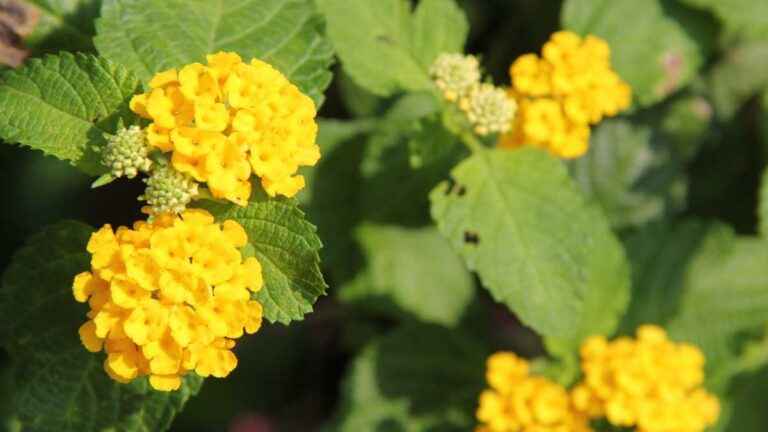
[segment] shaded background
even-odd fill
[[[193,398],[174,422],[172,430],[181,432],[230,430],[236,432],[301,431],[319,430],[332,416],[337,406],[340,380],[351,357],[370,337],[391,327],[395,322],[360,314],[326,296],[317,303],[315,312],[303,322],[289,326],[267,325],[256,335],[242,339],[237,348],[239,365],[226,380],[208,379],[199,395]],[[64,219],[78,219],[97,227],[107,223],[126,225],[142,217],[136,199],[144,185],[138,180],[122,180],[96,190],[89,190],[90,179],[62,161],[14,146],[1,145],[0,155],[0,269],[5,268],[13,253],[25,239],[45,225]],[[763,164],[763,150],[757,117],[761,110],[757,101],[751,100],[731,124],[715,126],[709,145],[690,166],[688,212],[699,216],[714,217],[729,223],[745,234],[755,232],[754,212],[760,168]],[[482,53],[482,64],[498,83],[507,82],[507,67],[514,58],[526,52],[536,52],[558,26],[561,2],[553,0],[465,0],[460,2],[470,17],[472,31],[467,52]],[[492,332],[492,337],[520,347],[522,352],[539,351],[538,341],[501,308],[496,308],[483,292],[479,292],[478,315],[490,319],[476,324]],[[355,87],[338,72],[319,115],[328,118],[349,118],[366,103],[373,112],[382,112],[389,102],[354,97]],[[724,144],[741,147],[740,151],[730,151],[733,160],[720,160],[717,149]],[[6,370],[7,358],[3,352],[0,356],[0,369]],[[329,283],[332,295],[335,282],[330,274]]]

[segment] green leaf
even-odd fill
[[[37,432],[57,431],[94,432],[108,429],[126,431],[165,430],[189,397],[199,390],[202,379],[195,375],[187,375],[179,392],[153,392],[145,379],[136,380],[130,384],[120,384],[110,379],[102,367],[103,355],[90,353],[79,343],[78,328],[86,319],[87,307],[74,301],[71,286],[74,275],[89,268],[89,255],[84,248],[93,229],[79,222],[62,222],[46,229],[31,238],[15,256],[3,276],[0,294],[0,339],[11,356],[13,363],[13,381],[12,410],[24,431]]]
[[[332,79],[328,68],[332,61],[332,49],[318,29],[318,20],[311,0],[246,0],[237,2],[221,0],[104,0],[100,18],[97,22],[97,35],[94,41],[100,53],[134,70],[145,83],[157,72],[195,62],[205,62],[205,55],[221,51],[235,51],[246,60],[257,58],[272,64],[313,99],[318,107],[321,103],[324,91]]]
[[[464,45],[469,32],[469,24],[464,13],[454,0],[421,0],[413,15],[413,24],[412,51],[414,56],[427,71],[436,58],[443,53],[463,52]]]
[[[286,324],[296,320],[302,320],[304,315],[312,311],[312,306],[319,296],[324,295],[327,287],[319,268],[319,251],[322,245],[316,233],[316,228],[304,218],[304,214],[292,199],[269,199],[260,187],[254,187],[250,203],[245,207],[234,206],[228,203],[208,201],[200,204],[215,216],[218,221],[233,219],[244,227],[248,235],[249,243],[255,250],[255,255],[262,267],[264,286],[254,297],[262,304],[265,318],[271,322],[280,322]]]
[[[7,71],[0,75],[0,137],[7,142],[20,144],[70,162],[88,174],[97,175],[105,171],[100,162],[99,147],[105,143],[103,133],[108,132],[113,133],[118,118],[124,118],[128,124],[132,116],[127,109],[127,102],[138,88],[138,80],[124,68],[105,59],[89,55],[62,53],[57,56],[48,55],[42,59],[32,59],[21,69]]]
[[[307,210],[310,219],[317,224],[320,237],[326,241],[321,253],[325,268],[331,276],[335,286],[347,279],[357,267],[358,254],[352,232],[360,219],[359,204],[361,185],[359,168],[364,148],[361,137],[355,134],[332,145],[330,150],[321,151],[322,157],[313,170],[312,181],[308,183],[310,201]],[[324,126],[321,122],[320,136],[324,134],[323,130]],[[322,149],[323,140],[318,137],[318,142]]]
[[[759,205],[758,212],[759,232],[763,238],[768,238],[768,169],[763,171],[759,194]]]
[[[715,388],[720,387],[728,377],[728,364],[741,349],[737,337],[761,327],[768,321],[768,245],[764,240],[745,237],[736,237],[731,230],[722,228],[707,236],[699,251],[686,270],[678,312],[668,325],[672,336],[695,344],[701,347],[707,358],[708,379]]]
[[[571,172],[587,197],[599,205],[614,227],[638,225],[667,213],[672,213],[683,207],[686,187],[681,167],[668,142],[660,139],[651,127],[624,119],[612,119],[603,122],[594,129],[590,142],[590,152],[570,163]]]
[[[402,327],[368,345],[354,361],[342,386],[342,402],[336,425],[330,429],[339,432],[381,431],[420,432],[455,432],[471,430],[475,423],[473,410],[476,405],[478,396],[484,385],[485,351],[475,340],[459,331],[452,331],[434,326],[413,325]]]
[[[768,243],[758,238],[736,236],[731,228],[721,224],[686,221],[681,223],[651,225],[629,237],[625,245],[632,263],[633,277],[632,301],[622,326],[623,333],[632,333],[637,326],[644,323],[654,323],[666,326],[674,339],[692,343],[702,348],[707,360],[707,381],[711,389],[724,391],[730,377],[754,362],[750,353],[744,350],[751,346],[744,339],[753,332],[762,330],[768,318]]]
[[[760,371],[737,378],[725,397],[725,401],[721,397],[721,402],[724,406],[722,418],[715,432],[763,432],[768,422],[768,413],[764,408],[764,398],[768,391],[768,367]]]
[[[722,226],[696,221],[686,221],[677,224],[661,223],[649,224],[628,237],[625,242],[625,246],[632,270],[632,293],[630,303],[621,325],[621,331],[625,334],[633,334],[638,326],[648,323],[664,324],[674,317],[679,307],[687,267],[698,252],[704,239],[710,234],[722,229]]]
[[[708,88],[711,92],[715,111],[720,118],[727,120],[732,118],[748,99],[768,87],[768,41],[762,40],[741,45],[731,49],[727,52],[722,60],[715,65],[708,78]]]
[[[474,296],[474,287],[472,279],[459,258],[434,228],[411,229],[389,226],[366,224],[357,229],[357,236],[367,261],[366,266],[356,278],[341,288],[338,295],[341,300],[398,317],[412,317],[421,321],[452,326],[458,323]]]
[[[642,105],[653,104],[687,84],[705,62],[712,48],[715,25],[705,14],[684,7],[672,0],[567,0],[563,6],[561,18],[563,27],[581,34],[593,34],[605,39],[611,47],[612,64],[620,76],[630,84],[636,99]]]
[[[410,2],[406,0],[316,0],[327,21],[327,30],[347,73],[361,86],[378,95],[387,96],[402,90],[418,91],[431,89],[432,85],[427,70],[438,54],[445,52],[463,52],[463,45],[468,33],[468,24],[464,15],[453,0],[423,0],[412,15]]]
[[[312,201],[312,194],[315,175],[321,168],[329,156],[335,151],[344,143],[361,134],[372,130],[375,124],[373,120],[362,119],[347,121],[331,119],[318,119],[318,123],[319,129],[317,138],[317,142],[322,156],[319,162],[315,166],[303,168],[300,173],[305,176],[306,184],[310,186],[303,189],[296,196],[297,200],[302,204],[306,204]]]
[[[363,184],[360,189],[360,200],[361,210],[366,219],[381,223],[415,225],[429,224],[428,211],[429,207],[428,193],[466,153],[465,148],[459,145],[455,136],[444,131],[442,126],[435,119],[440,107],[435,96],[429,93],[410,93],[398,99],[366,143],[360,169]],[[413,150],[424,144],[424,134],[434,134],[429,139],[445,139],[445,141],[428,143],[442,148],[438,151],[421,160],[417,167],[414,166]]]
[[[753,40],[764,40],[768,35],[768,3],[762,0],[683,0],[687,5],[703,8],[713,13],[723,22],[727,35],[733,38]]]
[[[60,51],[72,51],[91,52],[95,51],[92,39],[95,33],[94,20],[98,17],[101,4],[101,0],[31,0],[30,3],[36,7],[40,14],[32,34],[24,38],[25,44],[31,48],[37,54],[45,52],[50,53],[56,53]]]
[[[440,183],[431,193],[432,215],[441,231],[465,260],[470,269],[476,271],[495,299],[510,307],[522,321],[544,336],[556,341],[558,346],[574,346],[590,334],[610,334],[615,329],[628,301],[629,272],[621,246],[612,234],[604,217],[598,210],[587,205],[561,163],[546,153],[535,149],[512,150],[489,150],[476,153],[453,169],[452,181]]]

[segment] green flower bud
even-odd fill
[[[465,96],[470,90],[480,82],[481,76],[478,60],[473,56],[454,53],[452,54],[444,53],[439,56],[430,68],[430,74],[436,85],[443,92],[443,96],[449,101],[454,102]]]
[[[492,84],[484,83],[473,88],[467,97],[461,100],[460,105],[461,109],[466,113],[467,117],[478,135],[485,135],[493,133],[505,133],[509,130],[517,108],[516,102],[512,98],[508,96],[504,89],[493,86]]]
[[[116,178],[124,176],[128,178],[134,178],[140,172],[148,172],[152,164],[148,156],[149,148],[144,131],[137,126],[131,126],[128,128],[123,128],[118,131],[116,135],[105,135],[107,139],[107,143],[103,150],[102,157],[103,164],[108,167],[111,171],[112,176]]]
[[[151,172],[149,177],[143,180],[147,185],[144,195],[139,197],[140,202],[145,200],[152,210],[153,214],[168,213],[180,213],[185,210],[187,205],[194,197],[198,195],[198,185],[193,178],[176,170],[171,166],[167,164],[157,164]]]

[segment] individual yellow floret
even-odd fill
[[[637,330],[635,339],[621,337],[609,342],[602,336],[588,338],[581,346],[581,364],[584,376],[583,382],[577,385],[572,394],[573,403],[581,411],[593,418],[605,417],[611,424],[622,427],[635,427],[642,432],[700,432],[715,423],[719,415],[719,404],[717,399],[702,388],[704,377],[704,357],[698,348],[684,343],[674,343],[668,339],[665,331],[658,326],[644,325]]]
[[[247,64],[235,53],[220,52],[207,57],[207,65],[196,63],[158,73],[150,82],[151,91],[133,97],[129,106],[135,113],[152,121],[145,131],[150,145],[164,152],[171,152],[171,162],[174,169],[206,184],[214,197],[223,198],[240,205],[246,205],[251,193],[250,175],[256,175],[269,196],[283,195],[291,197],[304,187],[304,177],[296,174],[299,167],[314,165],[320,157],[319,148],[315,142],[317,131],[315,104],[282,74],[267,63],[254,59]]]
[[[481,424],[475,432],[591,432],[586,415],[576,412],[573,408],[570,396],[565,388],[545,378],[530,375],[528,362],[509,352],[499,352],[488,358],[486,375],[490,388],[481,393],[477,415],[477,419]]]
[[[128,382],[138,377],[149,376],[149,385],[158,390],[167,391],[177,389],[184,374],[192,370],[202,376],[225,377],[236,366],[237,361],[232,349],[235,339],[258,330],[261,324],[262,310],[260,303],[250,298],[262,285],[261,266],[255,257],[243,258],[240,251],[248,242],[247,233],[236,221],[228,220],[219,225],[205,210],[186,210],[179,216],[166,213],[154,215],[152,222],[137,221],[132,228],[120,227],[115,231],[107,224],[92,235],[86,249],[92,254],[91,271],[78,274],[74,279],[72,289],[76,301],[89,303],[88,321],[80,327],[79,334],[85,348],[93,353],[103,350],[108,354],[103,366],[108,375],[119,382]],[[157,79],[164,83],[167,76]]]
[[[631,105],[631,89],[613,70],[610,63],[610,48],[604,40],[591,35],[582,38],[573,32],[561,31],[553,34],[542,48],[541,56],[529,54],[518,57],[510,68],[512,86],[507,96],[517,101],[519,109],[510,133],[499,138],[499,147],[514,148],[528,144],[543,148],[560,157],[573,158],[583,155],[588,149],[591,124],[595,125],[605,117],[616,115]]]

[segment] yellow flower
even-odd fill
[[[635,427],[642,432],[664,432],[668,431],[699,432],[714,424],[719,416],[719,404],[717,399],[702,388],[704,357],[698,348],[684,343],[675,343],[669,340],[665,331],[658,326],[646,325],[638,328],[635,339],[622,337],[610,342],[598,335],[588,339],[581,345],[581,358],[584,380],[572,392],[572,401],[579,410],[592,418],[605,417],[613,425],[625,427]]]
[[[263,282],[260,263],[253,257],[243,259],[239,250],[248,243],[247,233],[236,221],[228,220],[219,225],[205,210],[188,210],[180,215],[157,214],[151,222],[137,221],[132,228],[121,227],[115,232],[107,225],[93,234],[87,247],[92,256],[92,270],[75,275],[72,288],[75,301],[89,304],[88,320],[79,329],[80,338],[86,349],[92,352],[104,351],[108,354],[103,367],[109,376],[120,382],[128,382],[138,377],[149,376],[149,382],[156,390],[169,391],[179,388],[183,374],[194,371],[204,376],[225,377],[238,363],[231,350],[237,337],[259,330],[262,317],[261,303],[251,299],[251,293],[259,290]],[[213,91],[205,75],[200,75],[198,85],[186,89],[203,94]],[[174,82],[170,74],[156,79],[155,84],[163,85]]]
[[[590,432],[587,416],[577,411],[571,401],[571,397],[565,388],[543,377],[529,375],[529,363],[510,352],[499,352],[488,358],[486,375],[490,388],[481,393],[476,417],[481,424],[475,432]]]
[[[315,104],[282,74],[267,63],[254,59],[247,64],[235,53],[220,52],[207,57],[207,65],[196,63],[158,73],[150,82],[151,91],[133,97],[129,107],[137,114],[152,121],[147,130],[147,139],[150,145],[164,152],[172,152],[171,163],[175,169],[207,184],[213,196],[226,199],[240,205],[246,205],[251,193],[250,178],[252,174],[259,178],[264,189],[271,196],[282,195],[291,197],[304,187],[304,178],[296,174],[299,167],[314,165],[320,157],[319,148],[315,142],[317,131]]]
[[[519,109],[510,132],[500,137],[498,145],[504,148],[515,148],[527,144],[543,148],[560,157],[569,159],[581,156],[588,150],[590,131],[590,125],[598,124],[605,116],[615,116],[631,104],[631,88],[611,69],[609,45],[603,40],[591,35],[582,38],[574,33],[566,31],[553,33],[550,39],[542,48],[541,57],[531,53],[521,56],[509,67],[512,87],[507,96],[517,101]]]

